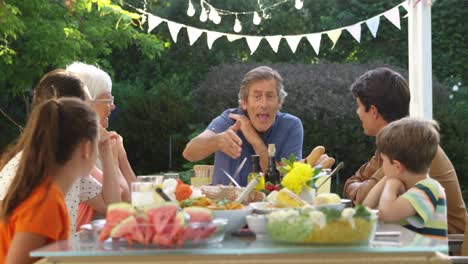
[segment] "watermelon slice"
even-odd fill
[[[175,220],[173,224],[172,230],[170,235],[175,242],[178,246],[182,246],[184,243],[184,233],[186,228],[188,216],[185,212],[181,211],[176,214],[176,216]]]
[[[136,241],[143,244],[145,240],[144,239],[143,233],[140,231],[138,223],[135,217],[132,215],[123,220],[123,221],[115,226],[112,230],[110,234],[112,238],[120,238],[122,237],[126,239],[130,244],[132,240]]]
[[[138,211],[135,215],[136,220],[138,224],[138,227],[144,238],[143,244],[148,245],[152,240],[155,233],[153,226],[150,221],[148,216],[143,212],[142,211]]]
[[[98,238],[101,242],[106,240],[109,236],[111,231],[117,223],[121,222],[124,219],[131,215],[135,212],[135,208],[130,204],[126,203],[113,203],[115,204],[110,204],[107,209],[106,219],[106,223],[100,233]]]
[[[155,235],[153,238],[153,244],[164,247],[173,247],[174,245],[173,241],[169,236],[165,235]]]
[[[199,225],[195,224],[187,228],[184,233],[184,240],[188,240],[196,242],[209,238],[217,229],[216,225],[211,223],[204,223]]]
[[[155,230],[156,234],[160,234],[165,233],[167,234],[168,230],[164,230],[170,228],[174,221],[177,211],[179,208],[178,203],[165,203],[156,207],[150,208],[146,212]]]
[[[198,207],[195,206],[191,207],[187,207],[182,210],[190,215],[190,223],[201,222],[208,222],[212,221],[213,217],[213,211],[209,209],[202,207]]]

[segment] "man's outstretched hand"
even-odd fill
[[[230,157],[234,159],[236,159],[240,157],[242,149],[242,141],[240,137],[235,133],[241,129],[241,123],[240,121],[236,121],[236,123],[227,129],[225,132],[218,134],[217,139],[217,143],[218,149]]]

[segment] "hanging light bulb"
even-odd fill
[[[261,18],[257,12],[254,12],[253,19],[253,24],[255,25],[259,25],[261,22]]]
[[[204,7],[202,7],[199,19],[200,19],[201,22],[206,22],[208,18],[206,10]]]
[[[188,8],[187,11],[187,15],[191,17],[194,16],[194,15],[196,11],[191,1],[189,0]]]
[[[295,8],[299,10],[300,9],[302,9],[303,5],[303,0],[295,0]]]
[[[236,16],[235,23],[233,29],[236,33],[240,32],[242,29],[241,23],[240,22],[237,17],[237,14]]]
[[[209,20],[213,21],[217,18],[215,17],[218,16],[218,14],[216,10],[213,6],[210,6],[209,17],[208,15]]]
[[[214,17],[212,21],[214,22],[212,23],[219,24],[221,21],[221,16],[217,13],[219,12],[216,12],[216,16]]]

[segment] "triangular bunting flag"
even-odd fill
[[[355,38],[358,43],[360,43],[361,33],[361,24],[359,23],[356,24],[348,27],[345,29]]]
[[[222,36],[224,34],[218,33],[220,32],[207,31],[207,44],[209,49],[211,49],[213,44],[215,40]]]
[[[384,13],[384,16],[393,24],[399,29],[401,30],[400,21],[400,16],[398,6],[391,9]]]
[[[167,22],[170,33],[172,38],[175,43],[177,42],[177,36],[179,32],[183,25],[181,24],[170,21]]]
[[[197,28],[189,27],[187,27],[187,31],[189,39],[189,41],[190,45],[194,45],[192,44],[196,42],[196,41],[201,35],[203,32],[203,31]]]
[[[148,33],[150,32],[156,27],[163,21],[162,19],[151,14],[149,14],[148,17]]]
[[[332,40],[333,44],[332,49],[333,49],[337,42],[342,32],[342,29],[336,29],[334,30],[328,31],[326,32],[329,38]]]
[[[374,38],[377,36],[377,32],[379,25],[380,19],[380,15],[378,15],[366,21],[366,23],[370,31]]]
[[[295,53],[297,49],[298,44],[302,38],[304,36],[300,35],[295,35],[297,36],[286,36],[284,37],[289,45],[293,53]]]
[[[251,56],[254,53],[258,46],[262,38],[263,37],[251,36],[245,36],[246,41],[251,51]]]
[[[243,37],[240,35],[230,34],[226,34],[226,36],[228,40],[228,41],[232,42],[236,40],[240,39]]]
[[[401,5],[408,13],[409,11],[409,7],[410,3],[408,2],[411,0],[405,0]]]
[[[274,36],[266,36],[265,39],[267,40],[271,47],[274,52],[277,53],[280,41],[281,41],[282,36],[280,35],[276,35]]]
[[[306,35],[306,37],[309,42],[318,56],[319,53],[320,44],[321,38],[322,33],[314,33],[316,34],[312,34]]]

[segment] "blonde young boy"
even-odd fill
[[[364,205],[379,209],[379,219],[386,222],[399,222],[402,226],[426,236],[442,238],[447,237],[447,219],[446,198],[444,189],[438,182],[428,176],[430,165],[436,154],[439,142],[438,124],[434,121],[407,117],[391,123],[382,129],[377,136],[376,144],[383,161],[382,166],[385,176],[371,191],[364,201]]]

